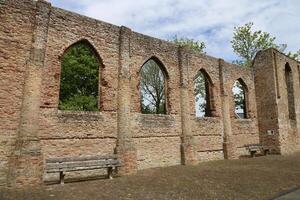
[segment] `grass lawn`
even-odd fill
[[[176,166],[172,167],[151,169],[139,171],[137,175],[127,176],[116,178],[112,180],[105,179],[90,181],[72,183],[68,183],[63,186],[58,185],[42,186],[38,188],[10,189],[0,189],[0,200],[39,200],[43,199],[48,200],[86,200],[95,199],[99,200],[116,199],[139,199],[143,200],[178,199],[182,200],[203,199],[233,199],[242,200],[257,199],[262,200],[272,198],[280,193],[296,187],[300,187],[300,153],[288,156],[280,156],[276,155],[251,158],[245,158],[231,161],[225,160],[202,163],[196,166]]]

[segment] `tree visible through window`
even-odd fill
[[[140,98],[141,108],[141,112],[145,114],[166,114],[166,100],[165,89],[166,91],[165,84],[165,74],[163,70],[162,72],[163,67],[161,63],[158,61],[154,59],[150,59],[142,66],[140,74],[140,92],[141,100]]]
[[[194,81],[194,85],[195,103],[196,117],[210,117],[212,108],[211,107],[211,91],[212,84],[209,77],[208,76],[204,70],[203,69],[199,71]]]
[[[60,88],[59,109],[63,110],[86,111],[94,111],[98,110],[99,71],[100,64],[100,60],[98,56],[92,46],[86,41],[81,41],[71,46],[64,54],[61,61],[61,79]]]
[[[243,118],[241,119],[247,118],[246,95],[246,89],[245,87],[240,80],[236,80],[232,89],[234,99],[235,107],[235,112],[236,118]]]

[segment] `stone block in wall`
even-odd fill
[[[197,153],[197,157],[199,161],[200,162],[216,160],[220,160],[224,159],[224,155],[223,150],[216,150],[214,151],[198,151]]]
[[[137,149],[137,157],[138,169],[144,169],[158,167],[163,167],[175,165],[180,165],[181,163],[181,159],[180,146],[181,142],[180,137],[151,137],[147,138],[134,138],[135,145]]]

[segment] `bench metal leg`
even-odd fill
[[[107,169],[108,177],[109,179],[113,179],[112,173],[113,171],[113,167],[108,167]]]
[[[264,150],[264,154],[266,157],[269,153],[269,150]]]
[[[64,185],[64,177],[65,175],[63,171],[61,171],[59,177],[60,175],[59,179],[60,177],[60,184],[63,185]]]
[[[250,153],[252,158],[256,156],[255,155],[256,151],[251,151]]]

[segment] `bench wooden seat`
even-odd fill
[[[92,170],[96,169],[107,168],[108,179],[113,179],[112,172],[121,166],[121,162],[117,157],[116,155],[111,155],[109,156],[96,156],[74,157],[54,158],[50,158],[46,159],[46,173],[59,173],[60,175],[60,184],[64,184],[64,180],[65,172],[75,171]]]
[[[269,152],[271,150],[267,147],[260,144],[248,144],[250,145],[245,145],[246,148],[249,152],[252,158],[253,157],[254,157],[257,152],[261,152],[263,155],[267,155]]]

